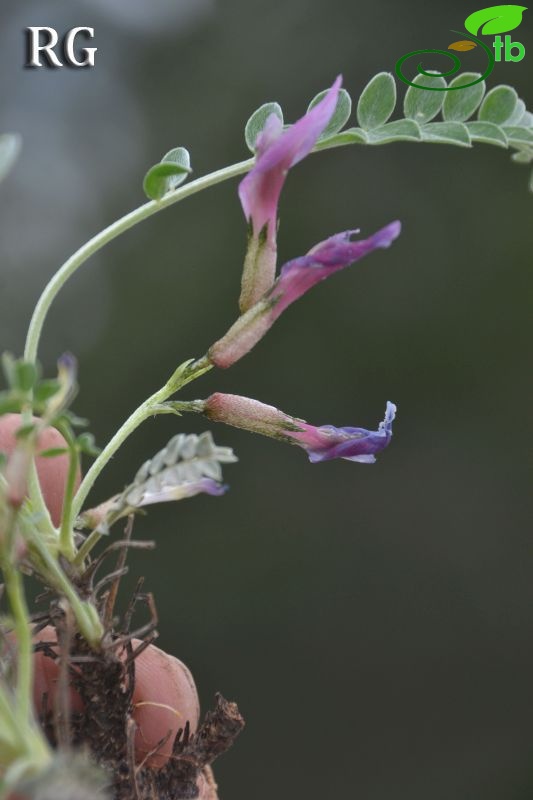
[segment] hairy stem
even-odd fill
[[[72,505],[72,520],[76,519],[88,495],[100,473],[130,435],[138,428],[141,423],[153,415],[153,406],[167,398],[161,389],[146,400],[131,414],[117,431],[93,463],[91,467],[86,474],[74,498]]]
[[[72,524],[80,512],[85,501],[98,476],[113,456],[127,439],[140,425],[145,420],[158,413],[158,407],[185,385],[199,377],[212,368],[212,364],[206,356],[198,360],[185,362],[177,369],[166,384],[146,400],[132,413],[115,434],[97,458],[87,473],[73,501],[71,522]]]

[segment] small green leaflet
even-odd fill
[[[275,102],[268,102],[259,107],[250,117],[245,126],[245,140],[250,152],[255,153],[257,138],[263,130],[267,120],[274,113],[283,125],[283,113],[279,104]]]
[[[146,195],[153,200],[159,200],[167,193],[177,188],[180,184],[184,182],[192,170],[190,166],[190,155],[187,149],[183,147],[178,147],[169,151],[158,164],[154,165],[146,174],[144,179],[143,186]]]
[[[327,126],[319,138],[319,142],[338,133],[346,124],[351,116],[352,102],[350,95],[345,89],[341,88],[339,92],[335,110]],[[329,90],[324,90],[315,96],[309,105],[308,112],[312,110],[325,96]]]
[[[396,103],[396,84],[391,74],[386,72],[380,72],[367,85],[361,95],[357,107],[357,114],[358,122],[364,130],[373,130],[385,124],[393,113]]]

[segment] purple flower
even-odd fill
[[[270,115],[256,142],[256,161],[253,167],[241,182],[239,188],[239,195],[244,213],[250,227],[250,235],[243,273],[240,306],[242,313],[247,310],[271,287],[275,277],[277,253],[276,239],[277,227],[277,213],[279,197],[289,169],[311,152],[321,134],[327,126],[335,110],[342,78],[340,75],[322,100],[300,120],[284,131],[282,121],[274,114]]]
[[[396,407],[392,402],[387,403],[384,421],[380,423],[377,431],[370,431],[363,428],[350,427],[338,428],[331,426],[315,427],[298,418],[292,417],[274,407],[250,398],[227,394],[215,393],[204,402],[203,413],[210,419],[297,445],[305,449],[312,463],[338,458],[365,463],[375,463],[375,455],[389,445],[392,435],[392,425],[396,412]]]
[[[308,451],[309,460],[313,463],[339,458],[364,463],[375,463],[375,454],[388,446],[392,436],[392,423],[396,414],[396,405],[388,401],[384,419],[379,425],[377,431],[370,431],[363,428],[351,427],[337,428],[333,426],[326,426],[316,427],[306,424],[302,425],[303,431],[290,434],[292,438]]]
[[[249,352],[266,333],[284,310],[316,284],[338,271],[355,262],[367,254],[378,248],[387,248],[399,235],[402,226],[396,220],[366,239],[352,242],[351,236],[359,231],[348,231],[333,236],[317,245],[306,255],[290,261],[282,268],[280,276],[269,291],[251,308],[237,320],[225,335],[210,348],[208,355],[213,364],[221,368],[227,368]]]

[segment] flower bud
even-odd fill
[[[392,425],[396,412],[396,407],[392,402],[387,403],[385,417],[376,431],[353,427],[336,428],[330,425],[317,427],[309,424],[302,420],[288,415],[272,406],[253,399],[230,394],[214,393],[205,402],[204,413],[210,419],[300,446],[307,451],[309,459],[312,463],[340,458],[361,463],[375,463],[375,454],[387,447],[392,437]]]

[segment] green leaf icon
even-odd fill
[[[523,11],[528,8],[517,5],[497,5],[477,11],[468,16],[464,23],[466,30],[475,35],[479,33],[487,35],[493,35],[507,32],[516,28],[521,24]]]

